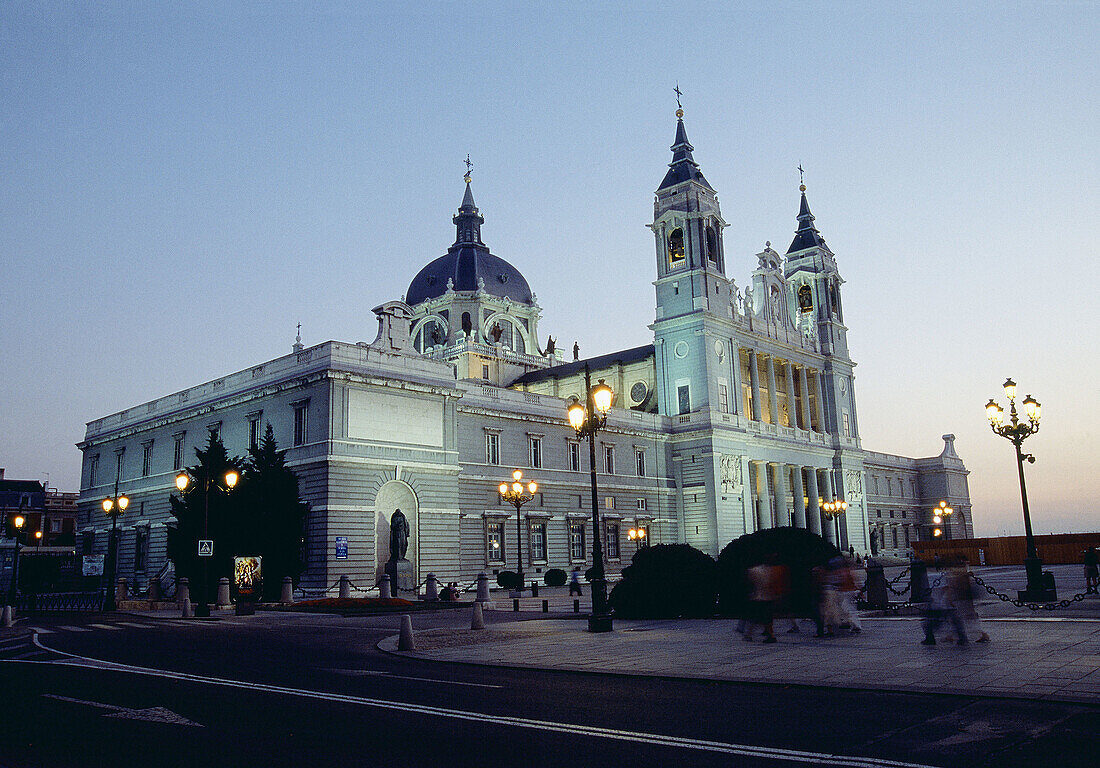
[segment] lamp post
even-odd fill
[[[932,521],[933,525],[931,533],[933,539],[942,538],[949,538],[946,522],[946,518],[952,515],[954,510],[947,504],[946,500],[941,500],[938,506],[933,509],[932,516]],[[939,527],[943,524],[943,528]]]
[[[15,545],[13,558],[12,575],[11,582],[9,586],[8,604],[14,609],[17,597],[18,573],[18,568],[21,530],[26,520],[25,516],[20,512],[15,515],[12,519],[12,523],[16,529],[14,537]],[[22,503],[19,508],[22,509]]]
[[[639,548],[646,547],[647,530],[642,526],[629,528],[628,537],[630,541],[635,542]]]
[[[819,506],[820,510],[833,526],[834,533],[833,534],[839,549],[841,540],[839,534],[836,521],[846,512],[848,505],[844,500],[838,498],[834,501],[829,501],[819,497]]]
[[[116,611],[115,586],[117,563],[117,517],[124,513],[129,503],[129,498],[124,495],[120,495],[118,489],[119,479],[116,474],[116,478],[113,495],[103,500],[102,505],[105,514],[111,517],[112,525],[109,534],[107,560],[105,572],[106,591],[103,609],[105,611]]]
[[[525,487],[522,481],[522,470],[516,469],[513,473],[513,481],[510,485],[506,483],[501,483],[498,489],[501,497],[504,501],[515,506],[517,513],[517,579],[518,585],[515,596],[521,596],[524,588],[524,577],[522,561],[522,530],[521,507],[533,499],[538,489],[537,482],[531,481],[526,484],[527,493],[524,493]]]
[[[1048,587],[1043,586],[1042,562],[1038,555],[1034,540],[1028,504],[1023,465],[1025,459],[1032,464],[1036,461],[1034,455],[1022,453],[1021,447],[1024,440],[1038,431],[1042,405],[1029,394],[1022,402],[1027,418],[1027,423],[1020,420],[1016,405],[1016,384],[1010,377],[1004,384],[1004,391],[1010,405],[1010,424],[1005,424],[1004,410],[991,398],[985,407],[993,432],[1012,442],[1015,448],[1025,527],[1026,547],[1025,567],[1027,582],[1026,589],[1019,592],[1019,599],[1030,601],[1049,601],[1057,599],[1052,579]]]
[[[567,409],[568,420],[579,438],[589,437],[591,495],[593,528],[593,576],[592,583],[593,603],[588,625],[589,632],[607,632],[613,629],[611,616],[608,610],[599,514],[595,449],[595,436],[606,422],[606,417],[611,405],[613,393],[610,387],[601,379],[595,387],[591,386],[589,364],[585,362],[585,375],[586,403],[582,405],[575,397]]]
[[[195,610],[195,616],[205,618],[210,616],[210,610],[208,602],[209,592],[209,561],[213,554],[212,550],[210,556],[202,556],[203,574],[200,598]],[[201,479],[203,490],[204,511],[202,539],[209,540],[209,506],[210,492],[213,487],[223,487],[212,481],[208,471],[203,471]],[[192,482],[198,481],[185,469],[176,476],[176,488],[183,494]],[[236,469],[230,468],[223,476],[224,490],[232,490],[238,482],[240,475]],[[199,546],[196,541],[196,551]]]

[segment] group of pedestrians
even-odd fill
[[[959,557],[946,563],[947,567],[931,579],[929,597],[925,617],[922,623],[924,634],[923,645],[937,645],[936,631],[945,624],[949,624],[954,634],[944,638],[962,645],[968,644],[968,634],[976,637],[976,642],[983,643],[991,640],[982,627],[974,605],[974,598],[966,558]]]
[[[763,643],[777,643],[774,627],[775,619],[784,616],[790,618],[789,634],[799,632],[798,619],[804,617],[795,614],[791,609],[791,576],[789,568],[781,562],[777,553],[772,553],[764,561],[747,569],[748,609],[738,625],[738,630],[746,641],[753,642],[757,626],[763,630]],[[833,637],[843,627],[848,627],[852,633],[862,632],[862,626],[856,606],[858,590],[852,571],[852,561],[843,554],[838,554],[825,565],[814,567],[810,576],[813,589],[811,617],[816,627],[815,637]]]

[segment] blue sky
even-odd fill
[[[76,489],[83,422],[285,353],[300,320],[304,342],[373,340],[372,306],[402,296],[417,270],[449,246],[468,152],[488,246],[523,271],[545,310],[541,330],[592,355],[648,342],[653,313],[652,195],[670,158],[677,81],[696,158],[721,197],[729,271],[743,288],[766,240],[785,250],[796,224],[798,164],[804,165],[811,206],[842,270],[864,448],[918,456],[938,454],[941,434],[951,431],[968,466],[979,534],[1023,531],[1011,445],[990,433],[981,407],[1009,374],[1044,403],[1043,429],[1027,445],[1040,461],[1027,469],[1036,531],[1100,530],[1097,418],[1096,291],[1098,12],[1097,4],[916,3],[902,9],[879,3],[633,4],[405,3],[12,3],[0,5],[0,325],[0,463],[11,477],[46,477],[61,489]]]

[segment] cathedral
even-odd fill
[[[681,110],[677,110],[671,161],[655,193],[652,223],[656,280],[651,343],[584,359],[539,338],[540,305],[521,272],[486,246],[469,173],[456,215],[454,244],[414,275],[404,298],[377,305],[378,331],[373,342],[295,343],[291,353],[89,422],[81,443],[80,545],[84,554],[105,553],[110,522],[99,504],[116,486],[132,500],[121,523],[118,573],[141,588],[166,570],[166,546],[175,476],[214,431],[232,454],[245,454],[270,423],[310,507],[302,544],[306,567],[301,586],[324,589],[344,574],[359,587],[375,586],[391,554],[391,519],[400,509],[411,580],[471,581],[478,573],[522,569],[529,575],[592,564],[594,540],[589,449],[567,422],[566,409],[574,397],[585,401],[585,371],[612,388],[613,401],[595,451],[602,550],[612,579],[640,546],[685,542],[715,557],[728,542],[744,534],[779,526],[800,526],[854,552],[905,555],[913,541],[973,536],[967,472],[948,434],[938,457],[911,458],[865,450],[861,443],[838,260],[819,230],[802,185],[794,237],[784,255],[767,244],[743,287],[728,273],[719,198],[694,157]],[[539,485],[520,515],[497,492],[517,468]],[[932,522],[941,500],[954,510],[952,517]]]

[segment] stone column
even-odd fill
[[[754,421],[761,421],[762,408],[760,399],[759,368],[757,353],[753,349],[748,350],[750,374],[750,382],[752,401],[752,412],[750,415]]]
[[[766,474],[766,462],[753,461],[756,491],[757,530],[761,530],[773,527],[770,519],[771,515],[771,504]]]
[[[743,398],[743,387],[741,374],[740,355],[740,348],[735,338],[731,343],[732,382],[734,391],[731,395],[732,414],[744,415]]]
[[[801,412],[803,428],[808,431],[812,429],[809,406],[808,387],[807,371],[805,367],[799,367],[801,399]]]
[[[817,469],[813,467],[809,467],[806,474],[807,484],[808,507],[807,511],[808,525],[809,530],[816,534],[821,535],[822,531],[822,527],[821,522],[822,518],[818,504],[818,499],[820,495],[818,480]]]
[[[774,356],[769,355],[767,359],[767,369],[770,415],[770,422],[778,427],[779,424],[778,404],[777,391],[777,383]]]
[[[797,404],[795,394],[793,373],[793,366],[789,360],[785,364],[785,382],[786,384],[789,426],[796,429],[798,426]]]
[[[786,465],[781,463],[774,463],[770,465],[773,479],[774,495],[773,507],[774,511],[774,523],[776,527],[786,527],[789,523],[789,518],[787,513],[786,492]]]
[[[802,467],[796,465],[791,467],[793,483],[794,509],[794,518],[793,523],[795,527],[807,529],[807,516],[806,503],[804,500],[804,488],[802,474]]]
[[[835,500],[834,491],[833,493],[832,470],[823,470],[821,489],[825,501],[830,502]],[[835,545],[838,544],[836,532],[836,521],[822,515],[823,536],[826,540]]]
[[[815,369],[813,373],[814,386],[816,397],[816,413],[819,425],[819,431],[823,434],[828,432],[824,414],[822,390],[822,381],[821,372]]]

